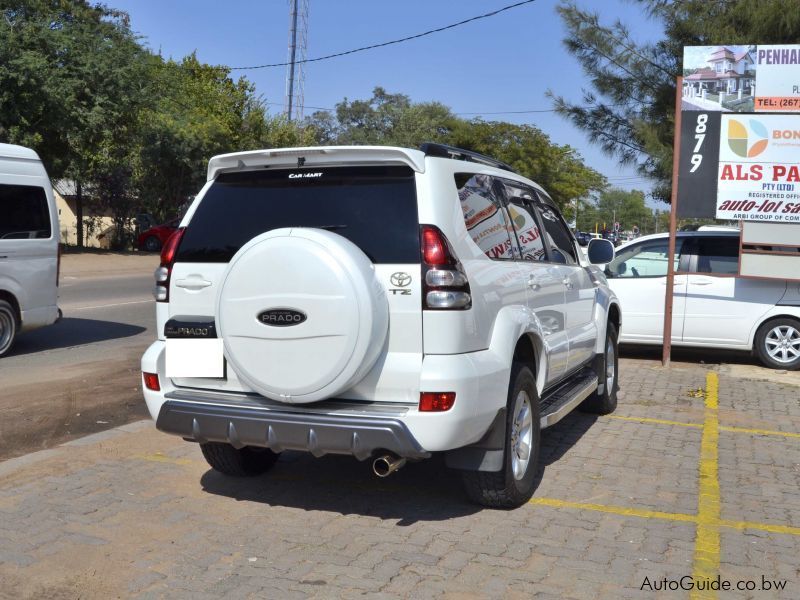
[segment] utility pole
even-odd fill
[[[285,113],[289,122],[293,119],[302,119],[304,103],[304,67],[306,58],[308,19],[308,0],[289,0],[290,13],[289,24],[289,37],[287,66],[285,106]]]

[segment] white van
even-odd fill
[[[57,306],[58,286],[59,252],[58,248],[59,234],[57,211],[50,181],[40,158],[33,150],[16,145],[0,144],[0,358],[9,351],[18,332],[55,323],[61,315]]]

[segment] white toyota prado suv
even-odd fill
[[[515,507],[527,501],[534,491],[541,432],[577,407],[603,415],[616,408],[620,307],[599,269],[588,263],[546,191],[504,164],[483,155],[438,144],[425,144],[418,150],[387,147],[326,147],[265,150],[222,155],[210,159],[207,182],[163,250],[156,278],[158,337],[142,357],[144,397],[158,429],[197,442],[212,468],[232,476],[256,475],[269,469],[283,450],[344,454],[371,461],[376,475],[386,476],[405,464],[443,452],[447,466],[462,471],[468,497],[484,506]],[[592,240],[587,252],[590,262],[609,263],[614,249],[606,240]]]

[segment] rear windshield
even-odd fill
[[[419,229],[414,171],[406,167],[341,167],[331,168],[241,172],[220,175],[206,193],[193,215],[181,242],[176,260],[180,262],[228,262],[245,243],[263,232],[286,227],[311,227],[327,229],[352,241],[375,263],[416,263],[420,262]]]
[[[51,237],[51,228],[48,204],[46,193],[42,187],[4,184],[0,184],[0,239],[38,239]]]

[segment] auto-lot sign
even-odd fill
[[[721,119],[716,204],[716,219],[800,223],[800,115],[723,114]]]

